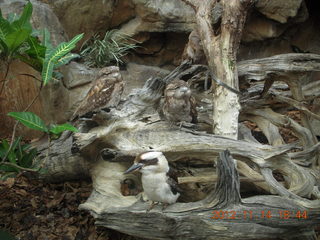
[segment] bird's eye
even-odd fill
[[[155,159],[141,160],[140,159],[140,163],[147,165],[152,165],[157,164],[158,160],[157,158],[153,158]]]

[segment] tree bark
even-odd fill
[[[220,1],[212,0],[195,1],[187,0],[182,0],[186,3],[193,6],[196,12],[197,29],[199,33],[207,60],[210,71],[215,74],[220,81],[235,89],[239,89],[236,59],[237,51],[239,47],[241,36],[247,13],[248,8],[254,2],[250,0],[241,1],[237,0],[224,0]],[[238,137],[238,119],[240,107],[238,96],[224,87],[217,85],[213,94],[213,131],[215,134],[235,139]]]
[[[89,121],[96,121],[95,127],[86,129],[67,138],[62,137],[52,143],[49,156],[44,163],[49,170],[46,177],[53,179],[76,178],[80,176],[91,176],[93,183],[93,190],[89,199],[80,208],[87,210],[96,218],[96,224],[135,236],[152,239],[212,239],[218,237],[222,239],[256,239],[263,238],[312,239],[314,226],[320,222],[320,196],[318,188],[319,172],[306,166],[319,153],[320,144],[312,145],[312,136],[307,128],[271,108],[283,100],[272,96],[282,95],[290,99],[293,95],[286,84],[285,91],[272,85],[263,98],[259,97],[264,84],[247,89],[248,93],[242,95],[243,117],[250,115],[252,120],[261,121],[263,125],[272,124],[273,130],[268,138],[273,145],[263,145],[256,141],[232,139],[182,127],[175,127],[164,121],[160,121],[157,109],[165,84],[175,78],[181,76],[194,75],[200,68],[185,63],[163,79],[158,78],[148,79],[143,88],[131,93],[118,109],[112,109],[108,112],[99,112]],[[150,150],[163,151],[171,166],[179,164],[189,171],[190,167],[213,169],[213,163],[217,162],[218,178],[215,190],[204,193],[205,198],[199,201],[177,202],[163,211],[159,206],[147,213],[148,203],[142,201],[144,194],[136,195],[141,185],[139,176],[133,174],[129,176],[123,174],[136,155]],[[251,60],[240,64],[241,74],[244,79],[265,79],[279,74],[283,79],[289,80],[292,72],[306,72],[318,69],[319,55],[306,56],[302,55],[276,56],[266,59]],[[239,198],[239,185],[238,172],[245,176],[245,180],[268,193],[276,195],[257,196],[248,198]],[[301,141],[290,144],[279,145],[277,127],[291,128]],[[313,99],[318,93],[316,81],[302,87],[305,99]],[[123,184],[128,179],[135,184],[132,194],[126,195],[122,193]],[[213,188],[212,178],[197,178],[203,181],[208,181],[209,186]],[[298,104],[290,100],[286,106],[281,102],[284,112],[291,103]],[[284,177],[279,180],[274,175],[275,170]],[[221,154],[227,148],[233,156]],[[235,220],[227,216],[234,213],[238,216]],[[194,188],[187,189],[188,194],[196,192]],[[308,214],[306,218],[298,216],[304,213]],[[298,153],[290,150],[304,150]],[[261,125],[264,132],[268,128]],[[234,160],[238,162],[235,170]],[[282,63],[280,68],[275,62]],[[221,160],[216,161],[219,155]]]

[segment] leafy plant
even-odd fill
[[[78,132],[78,129],[73,126],[70,124],[66,123],[58,125],[54,124],[55,125],[45,125],[44,121],[38,116],[35,114],[31,112],[9,112],[7,115],[14,118],[21,123],[27,127],[36,130],[44,132],[48,134],[54,135],[58,135],[67,130],[70,131],[74,132]]]
[[[76,36],[69,42],[63,42],[54,48],[50,42],[50,34],[46,29],[42,31],[42,36],[43,44],[40,40],[40,31],[33,31],[30,21],[33,9],[32,4],[28,1],[20,17],[16,15],[9,15],[8,19],[4,19],[0,10],[0,57],[9,63],[13,59],[19,59],[28,64],[40,72],[42,72],[42,79],[45,86],[52,78],[53,74],[53,70],[60,66],[68,63],[73,59],[80,56],[79,55],[70,53],[75,47],[77,42],[83,37],[83,33]]]
[[[56,48],[52,48],[48,46],[47,45],[42,71],[42,79],[44,82],[44,84],[46,84],[51,80],[53,71],[55,68],[59,67],[68,63],[73,59],[78,57],[80,55],[76,54],[70,54],[71,50],[75,48],[77,42],[81,40],[84,34],[80,34],[76,36],[73,39],[68,42],[63,42],[59,44]]]
[[[37,155],[37,151],[34,147],[33,149],[29,144],[23,144],[21,141],[21,136],[14,141],[14,142],[10,150],[10,144],[4,139],[1,141],[0,146],[0,159],[1,163],[2,161],[7,154],[6,162],[5,160],[4,164],[0,165],[0,171],[3,171],[9,173],[17,173],[21,171],[22,169],[26,168],[31,169],[35,168],[34,161],[33,161],[36,155]]]
[[[84,60],[87,65],[91,67],[104,67],[114,63],[120,64],[124,62],[120,59],[127,54],[128,54],[130,50],[137,48],[136,43],[139,43],[128,36],[120,33],[116,30],[112,30],[106,32],[102,40],[101,41],[100,35],[97,34],[85,42],[81,48],[81,53],[80,53]],[[133,41],[135,43],[129,43]]]
[[[25,7],[21,15],[17,20],[13,14],[7,19],[3,18],[1,10],[0,11],[0,44],[1,56],[6,59],[18,56],[20,54],[19,49],[27,40],[31,38],[32,28],[30,22],[32,11],[32,5],[29,1]]]
[[[77,43],[83,36],[83,34],[76,35],[71,41],[60,43],[57,47],[53,47],[50,41],[50,33],[45,29],[42,31],[34,30],[30,22],[33,9],[31,2],[28,1],[23,10],[22,15],[10,14],[4,19],[0,8],[0,58],[6,63],[7,68],[3,82],[0,90],[0,94],[2,93],[12,60],[19,59],[32,67],[41,73],[43,84],[44,86],[51,80],[53,76],[57,77],[59,72],[54,72],[55,69],[67,63],[80,55],[70,53],[75,47]],[[46,125],[43,120],[33,113],[26,111],[40,94],[38,94],[28,107],[22,112],[11,112],[7,114],[17,120],[13,132],[12,140],[10,144],[5,140],[2,141],[0,147],[0,170],[9,171],[27,170],[32,171],[31,166],[31,160],[35,155],[35,150],[30,150],[20,142],[21,138],[14,140],[16,125],[20,122],[29,128],[44,132],[53,137],[60,135],[64,131],[79,131],[70,124],[52,125]]]

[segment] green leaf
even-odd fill
[[[59,59],[57,63],[55,64],[54,68],[57,68],[63,65],[67,64],[73,59],[80,57],[81,56],[77,54],[73,54],[71,53],[69,54],[68,54],[65,56]]]
[[[10,23],[12,23],[20,17],[15,13],[9,13],[7,19]]]
[[[21,15],[19,19],[13,22],[12,23],[13,28],[20,30],[24,28],[32,31],[32,27],[30,23],[30,19],[32,14],[33,9],[32,5],[29,0],[28,2],[25,6]]]
[[[70,124],[66,123],[65,124],[57,125],[52,126],[52,127],[48,130],[52,133],[57,135],[61,133],[66,130],[74,132],[78,132],[79,130]]]
[[[50,33],[45,27],[42,32],[42,42],[45,47],[50,50],[53,48],[50,41]]]
[[[7,35],[12,31],[12,27],[11,27],[9,22],[6,19],[2,18],[2,15],[0,15],[0,38],[4,41]]]
[[[3,55],[8,56],[9,52],[9,50],[7,45],[0,37],[0,47],[2,54]]]
[[[41,44],[39,40],[36,37],[30,36],[27,40],[28,45],[29,43],[30,49],[25,52],[27,55],[33,58],[40,59],[38,58],[43,58],[45,57],[46,47],[42,45]]]
[[[11,55],[15,55],[14,54],[18,49],[28,38],[31,32],[31,30],[29,29],[20,29],[22,30],[15,31],[11,33],[10,33],[6,36],[5,43],[7,44],[8,48],[11,53]]]
[[[19,172],[19,169],[16,168],[11,166],[1,165],[0,168],[1,171],[8,172]]]
[[[32,129],[41,131],[46,132],[48,133],[48,129],[42,119],[35,114],[31,112],[10,112],[6,115],[13,117],[24,125]]]
[[[3,145],[2,146],[2,142],[1,141],[0,148],[0,159],[4,159],[3,158],[6,153],[6,151]]]
[[[32,67],[36,70],[40,72],[42,71],[43,61],[41,58],[32,58],[27,55],[18,55],[15,57],[26,63]]]
[[[75,47],[77,42],[83,37],[83,34],[80,34],[76,36],[69,42],[64,42],[60,44],[55,48],[51,50],[47,49],[42,72],[42,78],[44,82],[44,85],[48,83],[51,79],[52,77],[52,73],[55,65],[59,60],[61,58],[68,54]]]
[[[1,144],[4,150],[5,150],[3,155],[2,158],[6,156],[4,155],[7,155],[7,160],[8,160],[13,163],[16,163],[16,158],[14,152],[14,150],[16,146],[14,146],[16,142],[15,142],[10,151],[11,152],[8,152],[10,147],[10,144],[4,139],[3,141],[2,139],[2,144]]]
[[[57,71],[53,71],[53,76],[52,74],[53,78],[60,80],[64,79],[63,78],[63,74]]]
[[[12,156],[8,156],[8,157],[10,161],[10,162],[15,164],[17,163],[18,155],[17,156],[16,151],[20,145],[21,139],[21,137],[18,137],[14,142],[13,144],[9,155],[10,155]]]
[[[21,166],[25,168],[31,168],[33,164],[33,161],[36,155],[37,155],[37,151],[34,147],[33,149],[29,150],[29,152],[25,152],[24,151],[23,156],[18,163],[19,163],[19,166]]]

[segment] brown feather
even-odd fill
[[[191,91],[188,85],[185,81],[181,80],[175,80],[170,83],[167,86],[164,93],[164,102],[163,102],[160,114],[166,120],[170,122],[189,122],[196,123],[197,121],[196,101],[191,95]]]
[[[117,107],[120,101],[122,92],[123,92],[124,84],[118,67],[112,66],[101,69],[96,80],[93,82],[92,86],[83,100],[79,106],[75,111],[72,117],[72,120],[76,118],[86,114],[86,113],[99,110],[103,108],[110,107]]]

